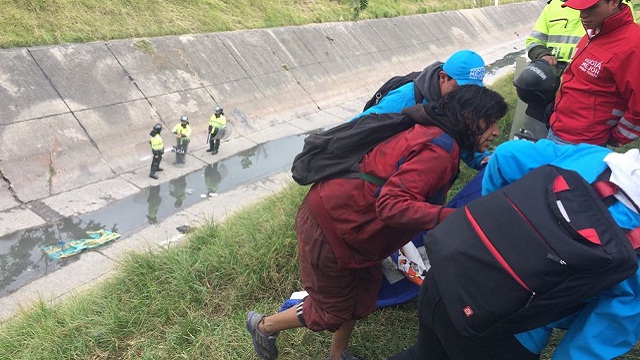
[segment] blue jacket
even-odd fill
[[[603,292],[591,299],[586,307],[577,313],[543,327],[516,335],[521,344],[532,352],[540,353],[547,344],[553,328],[567,329],[566,334],[556,348],[552,360],[608,360],[624,354],[634,347],[640,338],[640,268],[636,273],[611,289]],[[606,148],[588,144],[572,145],[559,145],[547,140],[540,140],[536,143],[520,140],[513,140],[498,146],[488,163],[482,185],[483,194],[488,194],[516,180],[533,169],[542,165],[551,164],[579,172],[587,181],[592,182],[606,167],[603,158],[612,151]],[[615,202],[609,209],[613,217],[622,228],[632,229],[640,226],[640,216],[619,202]]]
[[[352,120],[371,113],[376,113],[380,114],[389,113],[400,113],[404,108],[416,105],[414,83],[411,82],[391,91],[384,96],[377,105],[373,106],[355,117]],[[461,159],[469,166],[474,169],[479,170],[481,167],[481,163],[484,158],[491,154],[487,151],[483,153],[478,153],[470,154],[466,152],[461,152]],[[427,105],[427,101],[425,98],[422,103]]]

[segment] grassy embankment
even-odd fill
[[[357,19],[381,18],[474,7],[474,0],[453,0],[444,2],[435,0],[378,0],[367,2],[367,0],[282,0],[268,1],[246,0],[126,0],[101,1],[97,0],[0,0],[0,48],[56,44],[102,40],[213,32],[352,20]],[[492,0],[476,0],[478,6],[494,5]],[[500,0],[500,4],[519,2],[523,0]]]

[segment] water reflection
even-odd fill
[[[237,155],[206,166],[201,169],[161,184],[142,189],[136,194],[114,202],[99,210],[60,220],[56,223],[23,230],[0,237],[0,297],[7,295],[34,280],[80,258],[82,254],[51,262],[43,251],[44,246],[54,245],[61,241],[66,242],[77,239],[86,238],[86,231],[95,231],[101,229],[107,229],[121,234],[119,241],[127,241],[127,236],[139,231],[150,224],[154,224],[186,207],[208,199],[211,194],[224,192],[244,184],[251,183],[279,172],[290,169],[293,158],[302,148],[305,135],[298,135],[280,139],[251,148]],[[106,245],[91,251],[99,251],[110,245]]]
[[[159,185],[148,188],[147,207],[147,218],[149,223],[153,224],[157,223],[157,216],[162,200],[160,193],[161,187]]]
[[[218,189],[223,178],[227,176],[228,174],[225,164],[214,163],[206,166],[204,170],[205,185],[207,189],[207,196],[218,192]],[[243,164],[243,169],[245,168]],[[241,162],[242,165],[242,159]]]
[[[261,159],[259,158],[268,159],[269,157],[269,148],[262,146],[258,146],[238,153],[238,156],[242,156],[241,164],[243,169],[247,169],[253,164],[252,159]]]
[[[0,296],[13,292],[23,285],[78,259],[78,257],[74,257],[53,261],[49,259],[42,249],[47,246],[74,239],[86,238],[86,232],[106,227],[102,224],[92,221],[86,222],[74,217],[70,217],[54,224],[28,229],[10,234],[0,239]]]
[[[186,192],[187,184],[185,175],[180,177],[173,179],[169,181],[169,188],[170,186],[169,194],[175,198],[174,207],[178,208],[182,207],[183,202],[186,197]]]

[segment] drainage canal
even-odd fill
[[[222,193],[244,184],[251,183],[277,173],[290,169],[293,158],[302,148],[305,135],[298,135],[283,138],[259,145],[228,158],[206,166],[199,170],[151,187],[143,189],[138,193],[117,201],[99,210],[75,216],[64,218],[52,223],[19,231],[0,237],[0,298],[17,290],[21,287],[80,258],[81,254],[58,260],[51,260],[43,251],[44,247],[73,240],[87,238],[87,231],[94,231],[104,229],[120,233],[121,237],[118,241],[125,241],[128,236],[151,224],[157,222],[198,202],[206,200],[208,194]]]
[[[102,229],[110,230],[121,234],[119,241],[126,241],[127,236],[149,225],[167,217],[206,198],[206,194],[224,192],[241,185],[257,181],[276,173],[290,169],[293,158],[301,150],[306,134],[287,137],[262,144],[196,171],[153,187],[143,189],[136,194],[117,201],[102,209],[81,215],[65,218],[50,224],[18,231],[0,237],[0,297],[6,296],[23,286],[80,258],[81,254],[58,260],[50,260],[43,250],[44,247],[77,239],[87,238],[87,232]],[[499,75],[499,71],[515,64],[516,58],[524,54],[524,50],[505,55],[502,59],[487,65],[487,82]]]

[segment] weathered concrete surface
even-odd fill
[[[166,154],[161,181],[175,178],[266,141],[340,123],[358,114],[364,103],[381,84],[391,76],[419,70],[437,60],[444,60],[454,51],[467,48],[477,51],[490,63],[524,47],[524,41],[543,7],[543,2],[533,2],[380,20],[319,24],[284,28],[16,49],[0,50],[0,172],[5,180],[0,187],[0,235],[42,224],[55,218],[89,212],[158,182],[148,178],[150,159],[148,133],[156,122],[163,123],[165,146],[175,145],[170,130],[182,115],[188,116],[194,129],[186,165],[171,165],[173,154]],[[284,186],[290,178],[287,173],[221,195],[214,200],[227,205],[213,209],[205,204],[197,205],[102,250],[83,255],[81,260],[32,283],[0,300],[0,319],[10,316],[21,306],[28,306],[37,295],[49,301],[70,293],[111,273],[115,259],[124,251],[149,249],[177,239],[176,226],[220,219],[239,208]],[[215,106],[223,106],[229,120],[227,137],[217,156],[205,152],[207,122]],[[82,277],[64,275],[83,273]]]
[[[207,121],[215,106],[223,106],[233,129],[231,138],[249,135],[298,118],[312,115],[371,93],[390,76],[420,69],[436,60],[444,60],[454,51],[464,48],[474,49],[487,57],[504,55],[511,43],[521,46],[543,4],[538,1],[503,6],[385,19],[209,34],[140,39],[6,50],[0,51],[0,112],[0,170],[14,191],[13,197],[24,204],[138,170],[148,165],[140,162],[152,126],[158,122],[170,130],[182,115],[189,116],[194,130],[193,150],[205,148]],[[170,134],[165,130],[165,142],[173,146]]]

